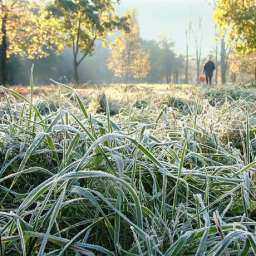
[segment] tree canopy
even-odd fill
[[[132,78],[135,79],[140,79],[145,78],[148,74],[150,70],[149,56],[142,47],[142,42],[140,37],[140,33],[139,26],[137,21],[135,11],[131,11],[127,14],[129,27],[129,31],[125,31],[118,36],[112,48],[112,54],[109,59],[109,67],[117,77],[120,77],[127,81]]]
[[[246,53],[255,52],[256,50],[256,7],[255,0],[238,0],[234,1],[226,0],[219,0],[217,2],[215,14],[215,19],[219,26],[222,32],[224,31],[228,34],[231,41],[236,47],[238,51]]]
[[[5,34],[7,38],[7,57],[14,55],[24,56],[31,59],[46,57],[49,53],[49,49],[54,49],[61,51],[65,48],[60,39],[61,34],[60,31],[60,22],[52,17],[49,16],[45,5],[36,1],[31,1],[27,0],[19,1],[9,0],[1,2],[0,23],[1,28],[4,24],[7,31],[0,31],[0,36],[1,40]]]
[[[121,29],[126,28],[126,17],[119,17],[116,12],[116,7],[119,2],[118,0],[113,1],[109,0],[68,0],[54,0],[50,8],[49,9],[54,17],[61,19],[61,29],[63,36],[63,40],[66,46],[72,48],[73,54],[74,78],[77,84],[79,82],[78,67],[86,57],[94,52],[96,40],[100,40],[105,41],[110,32],[112,32],[116,29]]]
[[[7,0],[2,0],[0,4],[0,57],[1,61],[0,70],[1,83],[5,84],[7,79],[7,61],[12,55],[25,57],[28,59],[36,59],[48,56],[52,49],[63,52],[64,46],[61,39],[60,26],[60,21],[54,18],[49,16],[45,5],[37,1],[33,1],[25,0],[21,1]]]

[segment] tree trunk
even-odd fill
[[[176,72],[174,72],[172,78],[173,83],[176,84],[177,84],[177,79]]]
[[[197,65],[196,63],[197,71],[197,84],[201,83],[200,82],[199,78],[200,76],[200,61],[201,60],[197,59]]]
[[[197,64],[197,84],[199,84],[200,80],[199,82],[200,72],[200,66],[198,62]]]
[[[79,69],[78,71],[79,65],[75,59],[74,61],[74,78],[76,85],[79,85],[80,84],[79,73]]]
[[[169,77],[170,76],[166,75],[166,83],[169,84]]]
[[[7,41],[7,32],[6,28],[7,18],[7,11],[6,13],[3,3],[1,6],[1,9],[4,14],[2,20],[2,24],[1,28],[2,38],[0,49],[0,81],[3,86],[6,86],[7,82],[7,46],[8,48]]]
[[[197,27],[195,32],[194,30],[195,37],[195,41],[196,55],[196,66],[197,70],[196,75],[197,75],[196,80],[197,80],[197,84],[200,84],[200,77],[201,69],[200,71],[201,66],[202,50],[202,41],[203,37],[202,30],[202,17],[199,18],[198,29]]]
[[[216,44],[216,48],[215,63],[216,67],[215,74],[215,83],[217,86],[218,82],[218,44]]]
[[[231,75],[232,83],[236,83],[236,77],[237,79],[236,73],[232,73]]]
[[[226,84],[226,80],[227,68],[227,54],[225,41],[223,38],[221,41],[221,80],[222,84]]]
[[[189,48],[187,43],[186,52],[186,61],[185,76],[185,83],[188,84],[189,83],[188,79],[189,80],[188,76],[189,78],[188,72],[189,74]]]
[[[125,84],[126,84],[127,86],[130,81],[131,73],[130,75],[129,65],[130,67],[129,61],[129,57],[127,60],[127,64],[125,72],[124,79],[123,79]]]
[[[200,78],[199,80],[200,74],[201,58],[201,48],[197,47],[196,50],[196,71],[197,79],[196,77],[197,81],[197,84],[201,83],[200,82]]]

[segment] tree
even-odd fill
[[[125,31],[119,36],[118,36],[113,45],[112,49],[112,53],[109,59],[108,64],[109,69],[113,72],[115,76],[122,78],[127,82],[132,79],[140,79],[145,78],[148,74],[150,70],[149,56],[142,47],[142,43],[140,37],[140,33],[139,26],[137,21],[135,12],[131,10],[128,14],[129,31]]]
[[[168,83],[172,82],[178,83],[185,80],[186,74],[186,59],[181,55],[176,56],[174,49],[173,50],[174,45],[171,41],[166,38],[162,38],[160,41],[151,40],[149,41],[143,40],[143,47],[147,52],[149,56],[149,60],[151,69],[146,79],[146,82],[151,83],[158,83],[164,81]]]
[[[215,83],[217,86],[218,82],[218,73],[219,65],[218,61],[219,57],[219,46],[218,35],[218,31],[217,24],[215,24],[215,34],[216,38],[215,55],[215,63],[216,67],[215,74]],[[213,10],[217,9],[216,8],[216,0],[208,0],[209,3],[212,7],[213,5]]]
[[[62,50],[63,46],[59,37],[58,21],[48,16],[45,6],[36,1],[22,0],[24,1],[6,0],[0,0],[0,6],[1,10],[0,17],[0,25],[1,29],[0,34],[0,55],[1,59],[0,72],[1,83],[6,85],[8,79],[7,68],[8,59],[13,55],[25,57],[29,59],[40,58],[47,56],[50,49]]]
[[[220,59],[221,75],[221,80],[222,84],[226,84],[227,73],[228,69],[228,65],[230,49],[228,47],[226,43],[225,37],[224,35],[221,39],[220,55]]]
[[[4,85],[6,85],[7,77],[7,67],[6,69],[7,61],[7,12],[6,7],[4,4],[3,0],[1,0],[1,34],[0,55],[1,64],[0,65],[0,82]]]
[[[150,66],[151,68],[149,73],[146,78],[146,82],[151,83],[157,83],[162,82],[162,59],[161,61],[162,50],[159,45],[159,42],[158,42],[154,40],[146,41],[148,40],[143,40],[142,42],[142,46],[145,52],[147,52],[149,56],[149,60]]]
[[[244,53],[250,53],[256,51],[256,22],[255,24],[256,16],[256,9],[255,0],[238,0],[234,1],[220,0],[217,3],[215,14],[215,19],[221,30],[222,31],[228,31],[229,38],[234,45],[235,45],[237,50]]]
[[[231,44],[235,46],[236,50],[241,54],[248,57],[250,54],[254,54],[256,51],[256,22],[255,24],[256,16],[256,6],[254,0],[245,0],[229,1],[219,0],[216,7],[215,14],[215,19],[220,29],[220,34],[228,33],[227,34]],[[222,52],[223,59],[221,62],[224,71],[227,66],[228,60],[225,60],[225,57],[229,54],[226,54],[225,47],[225,42],[223,39],[221,48]],[[254,62],[250,62],[254,65],[254,69],[255,73],[256,73],[256,66]],[[222,72],[222,77],[224,78],[224,72]]]
[[[196,66],[196,75],[197,83],[199,83],[199,79],[201,70],[202,54],[202,45],[203,37],[202,30],[202,18],[199,18],[198,22],[194,28],[193,26],[193,32],[195,44]]]
[[[218,37],[216,25],[215,26],[215,31],[216,39],[215,54],[215,64],[216,68],[215,73],[215,82],[216,86],[218,84],[218,80],[219,66],[219,46]]]
[[[127,29],[126,24],[126,18],[117,16],[115,10],[118,0],[111,1],[111,0],[60,0],[54,0],[53,3],[49,9],[52,15],[59,18],[62,22],[62,27],[63,39],[66,46],[72,48],[73,55],[74,80],[79,85],[79,67],[86,57],[93,54],[96,40],[105,40],[108,34],[118,28],[119,29],[123,28]]]
[[[174,70],[173,68],[174,75],[174,79],[173,79],[176,84],[180,83],[181,79],[181,75],[184,75],[184,72],[183,72],[185,65],[185,61],[184,56],[180,55],[176,57],[175,56],[174,63]],[[186,76],[186,70],[185,72],[185,78]]]
[[[252,80],[256,80],[256,53],[253,53],[244,55],[238,54],[240,53],[233,52],[229,58],[229,62],[230,70],[233,82],[236,82],[239,78],[239,81],[243,82],[247,82]]]
[[[189,82],[189,45],[191,34],[192,27],[192,23],[190,21],[189,24],[185,32],[186,36],[186,58],[185,75],[185,83],[188,84]]]
[[[167,84],[171,82],[174,69],[175,61],[175,55],[172,49],[174,45],[173,42],[172,42],[166,38],[162,38],[159,44],[162,51],[161,52],[160,58],[161,57],[162,76],[165,77],[166,82]]]

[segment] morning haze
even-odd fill
[[[190,21],[195,24],[198,23],[198,19],[202,18],[204,24],[203,31],[204,36],[203,41],[204,45],[203,49],[206,54],[210,50],[215,47],[215,27],[213,19],[213,6],[209,4],[209,0],[127,0],[121,2],[121,11],[123,12],[131,8],[136,9],[141,30],[142,37],[146,39],[159,39],[160,36],[166,36],[175,42],[177,51],[184,53],[185,51],[185,32],[187,25]],[[190,41],[193,45],[193,36]]]

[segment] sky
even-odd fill
[[[213,19],[213,7],[209,4],[209,0],[121,0],[121,13],[131,8],[136,9],[138,16],[138,20],[140,25],[142,38],[147,39],[158,39],[164,36],[172,40],[175,44],[176,50],[180,53],[185,53],[186,45],[186,40],[185,31],[190,20],[196,27],[201,17],[203,22],[203,27],[201,31],[203,36],[202,35],[203,54],[209,54],[212,49],[214,49],[215,43],[215,27]],[[192,46],[194,45],[195,37],[191,36],[191,42]]]

